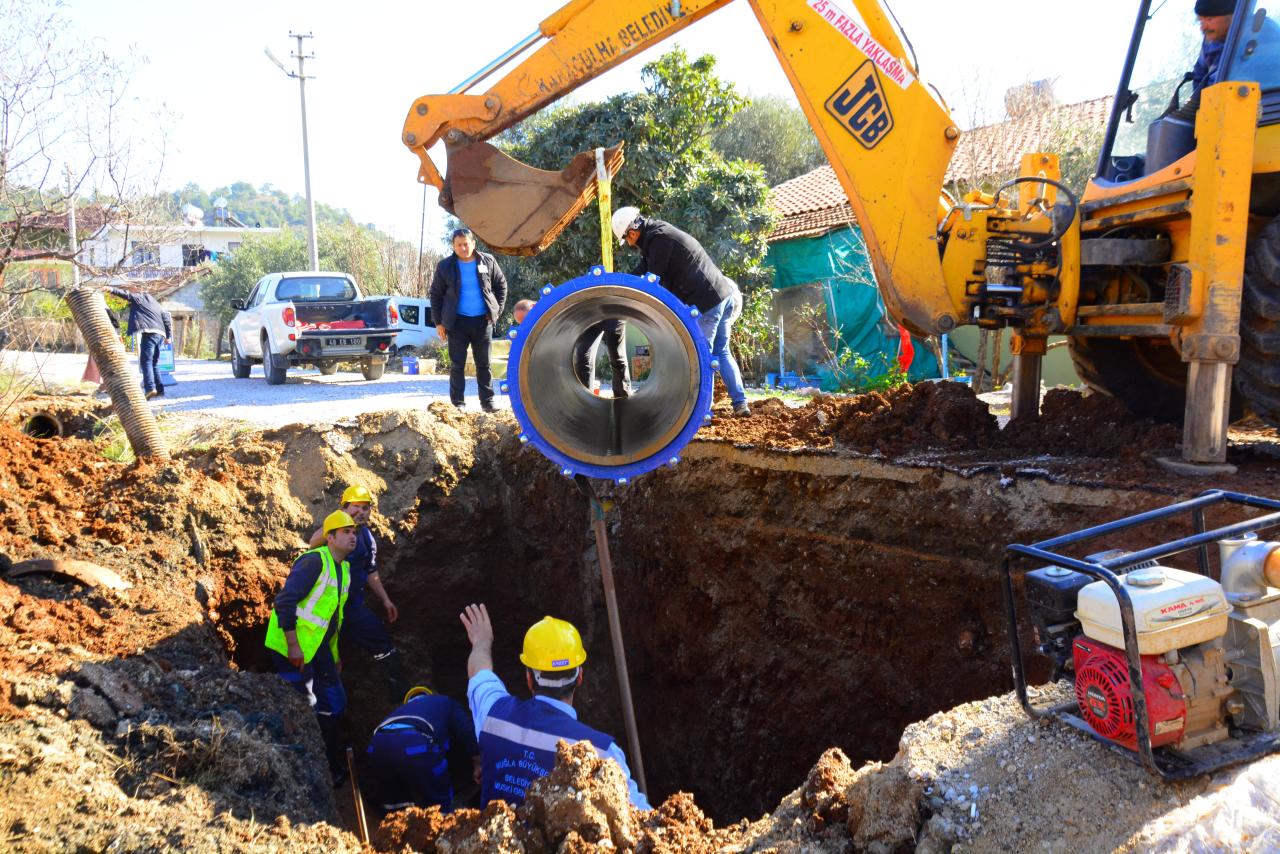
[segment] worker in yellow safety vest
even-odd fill
[[[340,718],[346,707],[346,695],[341,681],[338,642],[350,584],[350,568],[346,558],[356,546],[356,522],[347,512],[336,511],[325,518],[322,526],[325,544],[304,553],[295,562],[281,591],[274,600],[265,641],[277,670],[289,684],[305,694],[316,712],[335,786],[346,780],[340,741]]]

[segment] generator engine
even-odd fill
[[[1147,564],[1119,576],[1132,602],[1151,745],[1185,751],[1231,738],[1232,729],[1280,732],[1280,542],[1264,542],[1252,535],[1218,542],[1222,583],[1200,574],[1168,566]],[[1135,751],[1137,747],[1136,715],[1130,687],[1120,607],[1109,585],[1061,567],[1049,566],[1026,573],[1026,595],[1040,653],[1054,661],[1054,680],[1069,672],[1082,718],[1100,736]],[[1090,561],[1115,557],[1115,552],[1091,556]]]

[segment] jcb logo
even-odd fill
[[[828,112],[838,119],[845,128],[867,149],[874,148],[893,128],[893,119],[875,65],[869,60],[861,65],[827,100],[825,106]]]

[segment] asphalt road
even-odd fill
[[[178,359],[172,376],[176,383],[166,387],[165,397],[152,400],[152,406],[159,412],[202,414],[241,420],[269,428],[298,423],[323,423],[362,413],[421,407],[437,401],[448,401],[448,379],[442,375],[407,375],[388,372],[379,380],[367,382],[358,371],[322,376],[314,369],[290,369],[285,385],[271,386],[266,383],[261,366],[254,366],[248,379],[234,379],[228,362]],[[85,355],[11,352],[0,353],[0,362],[37,377],[37,388],[77,387],[87,359]],[[474,378],[467,378],[467,410],[480,411]],[[501,408],[509,408],[508,396],[497,394],[494,404]]]

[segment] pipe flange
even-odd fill
[[[589,274],[546,289],[522,324],[512,329],[506,389],[522,430],[521,441],[531,444],[558,466],[563,474],[626,480],[675,461],[709,414],[712,396],[712,366],[709,346],[696,324],[696,314],[662,286],[657,278],[605,272],[597,265]],[[652,359],[648,377],[635,386],[628,397],[617,400],[592,394],[575,376],[572,360],[575,342],[592,326],[606,320],[622,320],[648,340]]]

